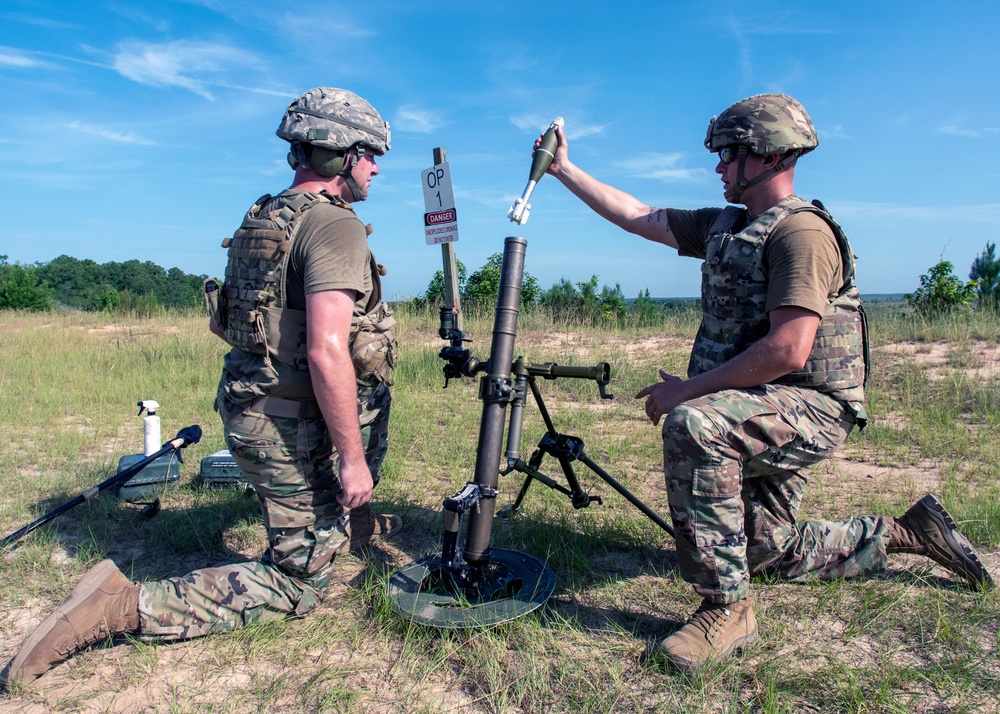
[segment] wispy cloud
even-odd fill
[[[554,118],[552,117],[544,117],[538,113],[529,114],[510,117],[511,123],[519,129],[527,131],[541,131],[545,129]]]
[[[351,13],[332,13],[325,7],[310,13],[308,9],[297,6],[295,12],[289,12],[276,19],[271,19],[281,31],[282,35],[297,43],[321,43],[332,48],[346,39],[357,39],[375,36],[376,32],[368,26],[358,24],[351,19]],[[303,17],[309,17],[309,22],[303,22]]]
[[[510,122],[521,130],[542,133],[556,117],[540,115],[536,113],[510,117]],[[607,125],[577,123],[566,119],[564,130],[568,139],[576,139],[603,134]]]
[[[747,40],[745,22],[733,16],[729,16],[719,26],[727,25],[735,43],[733,47],[735,51],[734,56],[740,69],[741,78],[743,86],[752,86],[754,74],[753,65],[752,44]]]
[[[571,124],[566,126],[566,136],[570,139],[577,139],[597,135],[602,135],[608,125],[586,124]]]
[[[946,124],[937,130],[942,134],[966,138],[979,139],[1000,135],[1000,127],[992,127],[988,126],[980,127],[962,126],[958,124]]]
[[[26,68],[42,66],[42,63],[26,54],[15,49],[4,47],[0,47],[0,66]]]
[[[709,177],[708,172],[702,168],[691,169],[677,166],[684,155],[680,153],[665,154],[657,153],[648,153],[629,160],[614,163],[616,168],[627,171],[641,178],[658,180],[667,183],[677,183],[700,184],[705,182]]]
[[[817,128],[817,132],[821,140],[828,140],[832,139],[837,140],[850,138],[842,124],[835,124],[833,125],[828,125],[821,128]]]
[[[407,131],[424,134],[430,133],[440,128],[444,123],[440,116],[440,112],[433,111],[414,105],[403,105],[397,110],[393,127],[403,131]]]
[[[182,40],[159,44],[148,43],[131,40],[119,44],[112,65],[115,71],[126,77],[142,84],[159,87],[172,86],[183,88],[209,100],[215,100],[208,87],[228,85],[225,79],[230,72],[237,70],[243,71],[261,63],[256,56],[241,49],[223,44]]]
[[[24,24],[48,29],[63,30],[76,28],[76,26],[67,22],[39,16],[5,12],[0,14],[0,20],[9,26],[9,24]]]
[[[71,121],[68,126],[72,129],[88,135],[95,136],[114,142],[146,146],[154,146],[155,142],[132,132],[125,133],[111,130],[99,126],[88,124],[78,121]]]

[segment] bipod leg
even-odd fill
[[[509,457],[520,455],[508,449],[508,458],[509,468],[504,472],[517,471],[527,475],[513,504],[504,508],[499,515],[506,517],[518,511],[533,480],[538,480],[544,485],[565,495],[570,498],[574,507],[578,509],[587,507],[592,503],[601,503],[602,499],[597,496],[592,496],[583,490],[571,464],[575,457],[574,451],[582,448],[582,442],[575,437],[567,436],[557,432],[533,376],[526,379],[547,429],[527,465],[519,458],[514,459]],[[545,455],[549,454],[558,460],[569,488],[558,483],[538,470]],[[516,433],[520,439],[520,419],[524,404],[517,413],[518,419]]]
[[[525,474],[526,476],[519,493],[513,504],[502,509],[498,516],[508,517],[519,511],[523,500],[533,480],[537,480],[544,485],[573,499],[577,498],[575,493],[537,470],[545,453],[540,447],[533,455],[531,461],[526,465],[522,460],[516,463],[509,469]],[[599,497],[590,500],[600,501]]]
[[[529,378],[529,384],[535,401],[542,416],[548,432],[539,443],[539,452],[552,454],[559,462],[569,486],[569,490],[558,489],[569,495],[573,504],[577,509],[589,506],[591,502],[601,503],[601,497],[592,497],[582,489],[571,465],[571,461],[575,458],[573,442],[578,442],[580,451],[582,451],[583,442],[573,437],[569,437],[558,433],[544,403],[542,395],[536,383],[534,376]]]
[[[675,538],[673,528],[667,523],[654,511],[604,470],[585,454],[581,447],[576,455],[578,459],[586,465],[633,505],[671,536]]]
[[[593,502],[600,504],[603,499],[599,496],[592,496],[584,491],[571,464],[583,453],[583,442],[576,437],[561,434],[557,434],[554,438],[547,433],[540,444],[540,448],[554,456],[559,462],[569,486],[569,493],[573,507],[579,509],[587,507]]]
[[[510,505],[503,508],[498,512],[497,517],[508,518],[520,511],[521,505],[534,478],[533,474],[525,472],[526,475],[515,501]],[[514,467],[516,471],[523,472],[522,469]]]

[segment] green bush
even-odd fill
[[[920,275],[920,287],[916,292],[903,295],[907,304],[914,308],[922,317],[932,317],[944,314],[969,305],[976,296],[977,281],[966,283],[953,274],[953,265],[950,261],[942,260],[930,268],[929,274]]]
[[[186,274],[178,268],[165,269],[150,261],[133,260],[100,264],[88,259],[82,260],[63,255],[47,263],[38,265],[39,276],[51,287],[56,301],[61,305],[92,311],[118,311],[129,299],[134,303],[139,295],[143,297],[141,311],[147,310],[151,301],[164,308],[181,309],[198,308],[203,302],[202,282],[205,276]],[[126,299],[126,292],[132,296]]]

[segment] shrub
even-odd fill
[[[975,298],[977,282],[963,283],[961,279],[953,274],[953,265],[950,261],[942,260],[930,268],[929,274],[920,275],[920,287],[913,293],[904,294],[905,301],[924,317],[932,317],[950,312],[958,308],[966,306]]]

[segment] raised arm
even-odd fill
[[[661,208],[650,207],[629,194],[598,180],[572,163],[568,157],[568,144],[562,128],[556,128],[558,143],[552,163],[547,172],[554,176],[596,213],[622,229],[651,241],[660,243],[676,249],[678,245],[669,225],[665,211]]]

